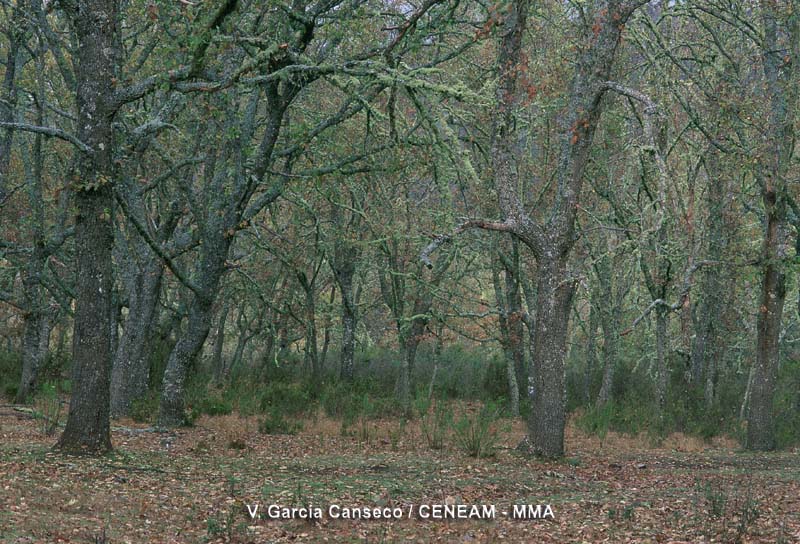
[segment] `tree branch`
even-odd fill
[[[466,221],[461,224],[450,234],[435,235],[432,241],[424,248],[420,254],[420,261],[429,269],[434,268],[430,256],[441,246],[452,241],[454,237],[470,229],[478,229],[514,233],[518,224],[510,219],[502,222],[476,219]]]
[[[24,123],[8,122],[0,122],[0,126],[12,130],[19,130],[41,134],[46,136],[53,137],[66,141],[72,144],[84,153],[93,153],[92,148],[73,135],[54,127],[37,126]]]

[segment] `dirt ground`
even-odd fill
[[[429,450],[418,423],[401,424],[394,421],[370,421],[343,432],[340,422],[320,417],[306,422],[296,436],[258,434],[258,419],[227,416],[200,419],[194,428],[159,434],[130,421],[116,422],[113,434],[115,454],[101,459],[65,457],[50,451],[56,436],[45,436],[42,422],[8,404],[0,409],[0,543],[194,543],[217,542],[257,543],[278,542],[611,542],[800,542],[800,456],[797,451],[762,454],[741,453],[731,440],[707,443],[675,434],[656,446],[643,439],[608,435],[603,442],[569,427],[566,458],[559,462],[524,459],[513,450],[524,433],[523,425],[500,422],[497,455],[487,459],[472,459],[452,445],[442,450]],[[422,519],[432,505],[465,505],[496,510],[490,519]],[[399,508],[401,520],[330,519],[330,508]],[[320,508],[322,519],[269,520],[270,506]],[[541,505],[542,519],[514,519],[513,505]],[[256,519],[249,514],[259,505]]]

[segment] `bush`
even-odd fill
[[[134,400],[131,405],[130,416],[135,422],[142,423],[149,423],[155,420],[158,413],[159,405],[159,400],[158,396],[155,392],[151,392],[144,396]]]
[[[4,351],[0,351],[0,393],[13,400],[17,393],[19,384],[21,377],[21,358],[18,354]]]
[[[294,416],[298,416],[306,414],[313,410],[314,404],[308,391],[302,385],[295,383],[290,383],[272,382],[261,391],[259,407],[262,413],[274,413],[278,411],[283,414]]]
[[[211,416],[226,415],[230,414],[233,410],[231,403],[218,394],[204,397],[201,397],[195,406],[195,408],[199,413]]]
[[[459,420],[455,422],[454,427],[456,442],[459,448],[471,457],[482,458],[494,456],[498,437],[497,431],[493,428],[494,424],[500,416],[500,411],[495,404],[489,403],[474,415],[463,414]]]
[[[781,365],[778,380],[778,386],[775,401],[776,443],[778,447],[784,448],[800,444],[800,361],[790,360]]]
[[[273,435],[276,434],[287,434],[292,435],[303,429],[301,422],[292,422],[286,419],[280,411],[276,410],[270,410],[265,418],[260,421],[259,426],[259,432],[263,434]]]

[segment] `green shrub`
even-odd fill
[[[259,432],[270,435],[277,434],[287,434],[292,435],[302,430],[302,423],[289,421],[279,410],[270,410],[263,419],[259,422]]]
[[[231,403],[218,396],[213,396],[202,399],[196,408],[202,413],[211,416],[226,415],[230,414],[233,410]]]
[[[500,411],[495,404],[489,403],[476,413],[472,415],[465,413],[454,423],[454,432],[457,446],[468,455],[472,457],[481,458],[494,456],[499,433],[492,427],[500,416]]]
[[[800,361],[794,360],[787,360],[781,366],[778,379],[778,385],[775,400],[776,443],[778,447],[784,448],[800,444]]]
[[[298,416],[306,414],[313,410],[314,405],[308,391],[301,385],[296,383],[288,383],[274,382],[265,387],[260,394],[260,409],[262,413],[271,413],[277,411],[290,416]]]
[[[142,423],[149,423],[154,421],[158,413],[159,407],[159,397],[155,392],[151,392],[146,395],[133,401],[130,410],[130,416],[135,422]]]
[[[0,350],[0,392],[8,398],[12,399],[16,396],[21,377],[21,358],[18,354]]]

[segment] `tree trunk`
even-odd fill
[[[668,317],[668,310],[661,306],[656,309],[656,369],[657,373],[656,382],[656,388],[657,402],[659,413],[659,417],[663,420],[665,413],[668,379],[667,351],[668,341],[667,333]]]
[[[168,427],[180,426],[186,424],[185,403],[184,399],[186,378],[189,369],[194,363],[204,344],[210,329],[213,306],[213,301],[195,298],[190,308],[187,329],[181,336],[170,354],[165,371],[158,420],[159,426]]]
[[[508,329],[510,350],[513,361],[516,382],[518,387],[517,398],[525,389],[525,383],[527,377],[525,355],[524,324],[523,319],[521,285],[522,279],[519,257],[518,241],[512,238],[512,250],[510,262],[504,260],[505,281],[508,315]]]
[[[118,43],[117,34],[118,6],[115,0],[82,1],[70,14],[77,33],[77,80],[78,138],[92,149],[80,156],[75,200],[77,215],[75,221],[75,245],[77,249],[77,267],[76,306],[74,323],[72,392],[66,426],[59,442],[59,448],[66,453],[103,454],[111,449],[109,413],[109,393],[111,362],[110,328],[112,305],[113,196],[112,192],[114,136],[112,126],[113,112],[107,108],[114,91],[116,58]]]
[[[111,377],[111,417],[123,417],[129,415],[132,402],[146,395],[149,382],[150,362],[148,349],[153,336],[153,325],[156,320],[163,268],[159,261],[153,259],[138,272],[134,285],[134,291],[129,294],[131,301],[123,332],[114,360]]]
[[[58,445],[63,452],[74,454],[103,454],[111,449],[109,414],[110,399],[111,342],[110,329],[112,306],[112,285],[111,252],[113,241],[113,230],[109,213],[113,203],[110,184],[91,191],[81,191],[77,193],[76,244],[78,248],[77,295],[73,337],[72,376],[72,392],[66,426]]]
[[[230,308],[230,304],[226,301],[223,306],[218,321],[216,333],[214,340],[213,350],[212,367],[214,373],[215,379],[218,383],[222,383],[223,369],[224,364],[223,359],[223,352],[226,322]]]
[[[251,324],[247,319],[244,313],[244,304],[237,320],[237,326],[239,333],[235,350],[234,355],[229,364],[223,365],[222,381],[229,381],[232,370],[240,365],[243,359],[246,346],[249,341],[252,337],[249,330]]]
[[[301,282],[305,295],[305,361],[311,373],[311,382],[314,388],[320,385],[322,381],[322,370],[320,366],[317,342],[316,311],[314,287],[307,282]]]
[[[612,400],[615,376],[617,350],[616,349],[617,331],[615,326],[602,324],[604,344],[603,349],[603,374],[601,386],[596,403],[598,407],[604,406]]]
[[[785,225],[772,213],[768,213],[767,232],[764,243],[764,252],[766,263],[764,267],[759,310],[757,322],[757,346],[749,402],[746,447],[751,450],[771,450],[775,448],[773,411],[773,400],[779,360],[779,341],[782,313],[786,292],[786,279],[780,261],[785,235]]]
[[[355,357],[355,334],[357,323],[357,318],[351,292],[347,293],[343,290],[342,295],[343,300],[346,297],[350,299],[347,303],[342,302],[342,330],[341,363],[341,378],[346,381],[352,382],[354,378],[355,372],[354,355]]]
[[[584,402],[588,405],[590,403],[592,374],[594,369],[597,365],[597,330],[599,326],[599,310],[596,304],[602,304],[602,301],[591,298],[590,301],[589,325],[587,333],[586,363],[584,368],[583,389]],[[603,393],[603,386],[599,392]],[[599,403],[600,395],[598,395],[598,405]],[[605,378],[605,370],[604,372],[604,380]]]
[[[526,452],[547,457],[561,457],[564,452],[564,432],[566,421],[565,359],[569,317],[574,285],[563,280],[567,277],[567,255],[546,249],[539,261],[537,288],[538,311],[536,322],[536,344],[533,358],[536,369],[533,379],[533,390],[532,408],[528,424],[530,434],[521,446]]]
[[[169,355],[162,382],[162,391],[159,410],[158,424],[164,428],[186,424],[185,403],[184,399],[186,378],[189,370],[194,364],[203,347],[211,327],[214,302],[220,283],[225,272],[225,265],[232,238],[224,235],[224,230],[215,230],[216,236],[209,236],[204,244],[197,266],[199,280],[194,290],[188,312],[187,326],[183,332],[177,332],[179,337]]]
[[[15,120],[18,93],[16,83],[18,57],[23,38],[21,15],[23,8],[23,2],[18,2],[8,22],[8,46],[4,66],[4,72],[2,90],[2,100],[0,100],[0,122],[9,123]],[[0,139],[0,206],[4,203],[9,193],[8,176],[14,131],[6,128],[3,135]]]
[[[706,407],[712,407],[714,400],[714,388],[717,363],[721,353],[720,337],[721,319],[725,305],[725,296],[723,280],[727,273],[720,267],[714,267],[704,270],[700,292],[701,297],[694,339],[692,343],[691,358],[691,376],[695,387],[703,387]],[[725,220],[725,212],[729,205],[731,197],[727,180],[719,168],[719,152],[715,149],[710,149],[706,163],[708,181],[706,193],[706,204],[709,212],[706,221],[707,242],[706,259],[713,262],[721,262],[726,254],[728,229]]]
[[[47,353],[41,350],[43,328],[48,326],[44,304],[45,299],[40,280],[44,265],[44,259],[39,254],[43,253],[41,244],[36,244],[34,252],[26,268],[23,283],[24,298],[29,309],[24,318],[22,374],[16,397],[16,402],[25,403],[37,385],[38,375]]]
[[[412,377],[414,368],[417,350],[420,342],[422,332],[417,324],[419,320],[415,320],[403,343],[402,353],[403,357],[397,385],[398,397],[404,412],[408,416],[411,412],[411,408],[413,397],[413,381]]]
[[[41,331],[42,316],[40,311],[33,311],[26,315],[23,336],[23,341],[22,374],[16,397],[15,402],[21,404],[27,402],[30,396],[34,391],[37,384],[39,372],[44,362],[40,357]]]
[[[766,218],[762,256],[762,285],[757,321],[756,359],[754,365],[749,401],[746,448],[750,450],[771,450],[775,448],[773,405],[779,362],[779,342],[783,309],[786,293],[785,261],[788,251],[787,243],[788,227],[786,218],[787,182],[786,177],[794,151],[795,143],[794,128],[797,96],[798,58],[798,28],[796,24],[787,24],[784,13],[778,13],[776,4],[766,3],[762,8],[765,35],[762,53],[762,62],[766,85],[769,110],[769,126],[764,153],[758,174]],[[789,53],[784,53],[782,48],[788,48]]]
[[[510,411],[513,416],[519,416],[519,383],[517,379],[515,351],[513,344],[512,333],[510,329],[510,320],[509,303],[511,298],[505,294],[499,277],[500,259],[495,258],[492,269],[492,276],[498,313],[498,317],[500,333],[500,340],[505,360],[510,403]],[[508,289],[508,276],[506,276],[506,286]],[[520,340],[517,339],[517,348]],[[514,317],[519,318],[518,313]]]

